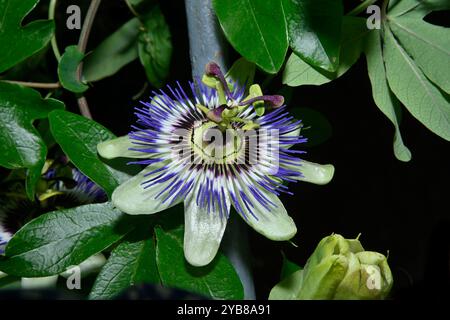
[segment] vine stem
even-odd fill
[[[132,6],[128,1],[129,0],[124,0],[124,1],[132,14],[137,17],[139,17],[139,15],[134,9]]]
[[[91,2],[86,15],[82,28],[78,44],[78,50],[83,54],[85,53],[91,29],[99,6],[100,6],[101,0],[91,0]],[[80,112],[83,116],[89,119],[93,119],[86,99],[84,96],[80,96],[77,100]],[[78,67],[77,71],[77,75],[78,81],[81,81],[82,77],[83,66],[83,62],[81,62]]]
[[[58,48],[56,37],[56,34],[52,37],[51,42],[51,46],[56,59],[59,62],[61,58],[61,54]],[[48,17],[50,20],[55,20],[55,13],[57,2],[57,0],[50,0],[49,8]]]
[[[347,15],[351,16],[355,16],[359,14],[365,10],[368,7],[378,1],[379,0],[366,0],[360,4],[350,11]]]
[[[4,82],[21,85],[27,87],[33,88],[50,89],[56,89],[61,87],[61,85],[59,82],[51,83],[30,82],[21,81],[7,80],[1,80]]]

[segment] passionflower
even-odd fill
[[[185,216],[184,252],[187,262],[195,266],[207,265],[215,257],[227,224],[231,205],[246,222],[258,232],[270,239],[279,241],[291,239],[297,232],[296,226],[278,197],[282,193],[290,193],[285,183],[301,180],[324,184],[331,180],[334,170],[332,165],[318,165],[302,160],[297,156],[305,152],[291,149],[293,145],[304,143],[306,139],[300,136],[301,122],[290,116],[285,107],[283,97],[278,95],[264,95],[258,85],[252,85],[247,95],[245,87],[226,79],[216,63],[208,63],[202,82],[190,82],[190,95],[178,84],[174,87],[168,86],[166,91],[153,92],[150,102],[141,101],[142,105],[136,108],[137,123],[128,135],[100,143],[97,148],[100,155],[107,159],[118,157],[137,158],[131,163],[147,165],[144,170],[118,187],[112,194],[112,203],[125,213],[136,215],[157,213],[183,201]]]

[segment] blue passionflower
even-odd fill
[[[300,144],[306,140],[300,135],[301,123],[288,114],[282,95],[263,95],[258,85],[252,85],[248,94],[245,88],[227,80],[216,63],[209,63],[203,81],[191,82],[189,95],[178,83],[175,87],[167,86],[167,91],[154,92],[151,100],[136,108],[137,123],[128,135],[98,144],[98,153],[106,159],[120,157],[137,158],[133,163],[147,165],[144,170],[118,187],[112,195],[112,203],[124,212],[133,215],[157,213],[179,203],[184,202],[185,220],[184,251],[187,261],[194,266],[207,265],[215,256],[225,230],[231,206],[258,232],[273,240],[289,240],[296,234],[297,228],[279,198],[280,193],[290,193],[285,182],[307,181],[323,185],[332,179],[334,169],[333,165],[318,165],[300,159],[299,155],[305,152],[291,149],[293,145]],[[260,112],[261,104],[268,112]]]

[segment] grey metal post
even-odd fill
[[[215,61],[225,72],[227,66],[225,52],[225,44],[224,39],[216,18],[213,12],[210,0],[185,0],[190,48],[190,55],[193,78],[201,77],[204,72],[205,65],[210,61]],[[255,295],[254,286],[249,264],[250,258],[250,254],[248,244],[247,227],[240,217],[235,214],[230,217],[226,231],[222,243],[222,248],[230,260],[237,272],[244,287],[245,299],[255,299]]]

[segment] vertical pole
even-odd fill
[[[199,78],[203,75],[205,66],[208,62],[213,61],[217,63],[224,71],[226,70],[225,43],[223,36],[212,9],[211,0],[185,0],[190,48],[190,57],[191,61],[193,78]],[[239,276],[244,288],[245,299],[255,299],[254,286],[249,263],[250,257],[246,225],[236,214],[230,216],[222,244],[222,248],[230,260]]]

